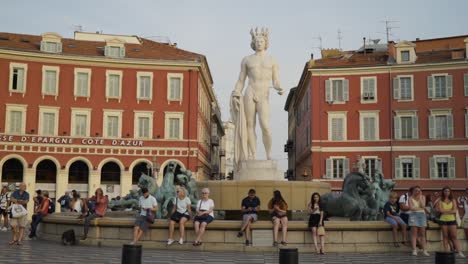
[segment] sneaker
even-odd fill
[[[249,246],[250,245],[250,241],[248,240],[246,240],[245,243],[246,246]]]
[[[183,238],[180,238],[178,242],[181,246],[182,244],[183,246],[184,242]]]
[[[2,226],[1,231],[5,231],[4,232],[8,230],[8,228],[7,227],[3,227]]]
[[[239,231],[237,235],[238,239],[239,238],[243,236],[243,232]]]
[[[172,239],[168,239],[167,241],[167,245],[170,245],[174,243],[174,240]]]
[[[459,251],[458,256],[462,258],[466,258],[466,257],[461,251],[460,253]]]
[[[274,241],[273,244],[274,247],[278,246],[278,242]]]
[[[133,245],[134,245],[134,242],[133,241],[128,244]]]
[[[411,255],[413,256],[417,256],[418,252],[417,254],[417,250],[413,250]]]
[[[424,250],[423,253],[424,256],[430,256],[430,254],[426,251],[428,250]]]

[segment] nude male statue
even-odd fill
[[[275,59],[266,53],[269,43],[269,34],[268,29],[264,29],[258,30],[258,27],[254,32],[253,28],[250,33],[252,37],[251,46],[255,53],[243,58],[239,77],[231,96],[231,111],[236,128],[236,132],[245,133],[244,137],[240,135],[236,135],[235,144],[237,148],[237,152],[244,152],[235,154],[236,159],[245,160],[252,160],[256,159],[256,136],[255,131],[257,114],[262,132],[262,137],[267,159],[271,160],[271,148],[272,140],[271,131],[269,125],[270,112],[269,107],[269,90],[272,82],[274,88],[280,96],[284,93],[283,89],[281,88],[278,71],[278,65]],[[241,94],[244,88],[246,77],[250,78],[244,95]],[[239,123],[245,117],[245,131]],[[239,141],[246,141],[246,145],[245,142],[236,142],[236,138]]]

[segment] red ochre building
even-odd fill
[[[285,149],[289,156],[288,177],[298,180],[315,180],[329,182],[336,191],[341,191],[343,177],[349,172],[356,169],[356,160],[365,159],[366,171],[371,176],[378,168],[386,178],[396,181],[396,191],[405,192],[410,186],[417,185],[433,193],[448,185],[461,194],[468,185],[468,35],[443,38],[411,41],[391,42],[381,45],[377,41],[368,43],[356,51],[322,50],[322,59],[307,61],[298,85],[289,94],[285,107],[289,114],[288,139]]]
[[[175,161],[178,169],[190,169],[197,180],[206,180],[219,176],[219,141],[224,132],[217,100],[213,90],[213,81],[205,56],[180,49],[174,44],[158,42],[135,36],[113,35],[75,32],[74,39],[63,38],[57,33],[45,33],[39,36],[7,33],[0,33],[0,172],[2,185],[25,181],[30,192],[39,189],[49,190],[53,197],[60,197],[66,190],[77,189],[85,197],[101,186],[110,198],[128,193],[143,172],[157,177],[160,184],[168,162]]]

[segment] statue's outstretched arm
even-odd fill
[[[238,80],[235,86],[235,88],[232,94],[232,96],[235,96],[240,97],[244,88],[245,81],[247,77],[247,70],[246,59],[244,58],[241,63],[241,69]]]
[[[277,89],[278,94],[281,95],[285,92],[284,91],[281,87],[279,76],[279,67],[276,61],[274,61],[273,66],[273,70],[272,75],[273,87],[276,91]]]

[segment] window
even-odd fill
[[[416,179],[420,178],[420,159],[416,157],[413,156],[409,157],[401,156],[395,159],[395,178],[398,179]]]
[[[122,125],[122,116],[123,110],[108,110],[104,109],[103,112],[104,112],[103,125],[103,133],[104,137],[113,138],[119,138],[121,137]]]
[[[120,103],[121,95],[122,75],[122,71],[113,71],[109,70],[105,72],[107,77],[106,80],[107,84],[106,85],[107,89],[106,90],[106,95],[107,99],[112,98],[119,99]]]
[[[124,58],[125,56],[125,48],[123,45],[122,47],[118,46],[106,46],[104,52],[106,57],[117,58]]]
[[[468,97],[468,73],[465,73],[464,76],[464,96],[467,97]]]
[[[326,97],[326,101],[329,102],[344,102],[349,100],[349,80],[345,79],[330,79],[325,81]]]
[[[26,89],[27,64],[14,63],[10,63],[10,70],[9,89],[10,93],[12,92],[25,93]]]
[[[27,106],[23,105],[10,104],[6,104],[6,111],[5,128],[5,132],[9,134],[14,134],[16,135],[25,134],[26,116],[26,112]]]
[[[183,92],[183,74],[170,73],[167,75],[168,83],[168,100],[171,101],[180,101],[182,100]]]
[[[153,73],[149,72],[138,72],[137,75],[137,99],[140,100],[151,100],[152,98],[152,89],[153,77]]]
[[[91,69],[89,69],[75,68],[75,72],[74,91],[74,96],[77,97],[85,97],[89,98],[90,96],[90,89],[91,73]]]
[[[410,52],[408,51],[401,51],[401,61],[404,62],[409,62],[410,60]]]
[[[431,114],[429,117],[429,139],[444,139],[453,138],[453,117],[450,110],[431,110]]]
[[[184,113],[178,112],[165,112],[165,138],[168,139],[183,139],[183,127]]]
[[[39,135],[46,136],[57,136],[58,134],[58,129],[59,111],[60,107],[54,107],[46,106],[48,107],[40,106],[39,107]]]
[[[455,178],[455,159],[454,157],[446,156],[434,156],[429,159],[430,169],[430,178],[438,179],[442,179]]]
[[[149,111],[134,111],[134,134],[136,138],[138,138],[149,139],[153,137],[153,112]]]
[[[395,139],[418,139],[418,119],[416,111],[397,111],[397,115],[394,118],[394,133]]]
[[[411,76],[401,76],[393,79],[393,91],[394,99],[405,101],[409,101],[413,100],[413,77]]]
[[[428,93],[428,98],[433,99],[442,99],[451,98],[452,96],[452,83],[453,79],[451,75],[445,75],[435,75],[429,76],[427,77]]]
[[[465,117],[465,137],[468,138],[468,107],[465,107],[465,112],[466,110]]]
[[[343,179],[348,173],[349,175],[349,159],[348,159],[344,157],[332,157],[326,160],[326,173],[325,178],[332,179]]]
[[[346,140],[347,136],[347,122],[346,120],[347,116],[347,112],[328,112],[328,139],[331,141],[342,141]]]
[[[376,77],[362,77],[361,80],[361,103],[372,103],[377,101],[377,100]]]
[[[42,77],[42,95],[53,95],[57,97],[58,93],[59,73],[60,71],[59,67],[51,66],[43,66],[42,71],[43,76]]]
[[[72,108],[71,125],[71,136],[80,137],[89,137],[90,135],[91,113],[91,109],[87,108]]]
[[[359,111],[360,113],[360,140],[378,140],[379,138],[379,112],[371,111]]]
[[[382,164],[381,159],[380,159],[376,157],[363,157],[365,165],[365,173],[371,177],[375,177],[374,176],[377,170],[378,171],[382,173]]]
[[[42,41],[41,42],[40,50],[43,52],[54,53],[61,53],[62,51],[62,43],[58,42],[54,42]]]

